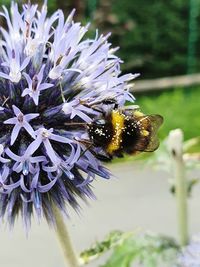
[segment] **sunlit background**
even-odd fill
[[[144,113],[158,113],[164,117],[164,123],[159,134],[162,141],[166,138],[170,130],[177,128],[183,129],[185,141],[200,135],[200,40],[200,0],[176,0],[170,1],[160,0],[58,0],[48,0],[49,14],[60,8],[67,16],[72,9],[76,9],[75,21],[80,21],[84,24],[91,22],[90,30],[88,36],[95,36],[96,28],[102,33],[112,32],[110,39],[114,47],[121,47],[117,53],[124,62],[122,66],[123,73],[140,73],[140,77],[136,79],[132,91],[136,99],[136,104],[140,105]],[[74,242],[79,251],[90,245],[96,238],[100,239],[113,228],[127,230],[139,227],[172,235],[176,235],[176,217],[174,197],[170,195],[168,181],[169,175],[160,171],[149,171],[144,162],[140,163],[128,159],[123,162],[116,162],[110,167],[118,178],[108,182],[96,182],[94,185],[99,201],[90,203],[90,208],[84,205],[81,217],[72,212],[72,218],[69,225]],[[33,230],[27,242],[19,220],[18,225],[11,235],[2,228],[1,233],[4,244],[0,251],[0,257],[3,262],[2,267],[33,266],[41,267],[62,266],[61,253],[57,252],[58,248],[53,236],[53,231],[49,230],[44,221],[40,226],[33,224]],[[191,221],[191,232],[199,231],[200,220],[194,213],[199,213],[200,203],[198,187],[194,193],[194,198],[191,203],[193,217]],[[9,251],[13,251],[14,260],[8,260]],[[25,264],[23,260],[31,257],[32,252],[31,262]],[[0,3],[9,6],[10,1],[5,0]],[[165,77],[170,85],[165,86],[166,80],[160,79]],[[30,1],[42,5],[43,1]],[[21,254],[21,248],[25,251],[26,256]],[[191,174],[198,177],[197,171]],[[49,251],[45,251],[48,243]],[[200,149],[195,147],[195,151]]]

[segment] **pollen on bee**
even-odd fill
[[[101,130],[103,129],[98,129],[98,127],[95,131],[95,133],[99,135],[100,136],[105,136],[105,133]]]
[[[141,133],[144,137],[147,136],[149,136],[149,131],[145,130],[142,130]]]
[[[122,133],[125,128],[124,127],[124,120],[125,116],[118,111],[113,111],[112,114],[112,122],[114,133],[113,137],[112,138],[112,142],[108,145],[107,150],[108,153],[112,153],[118,149],[119,149],[121,141],[121,137]]]

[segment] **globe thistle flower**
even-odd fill
[[[199,267],[200,265],[200,235],[198,235],[193,237],[191,243],[186,247],[184,249],[178,260],[178,266],[183,267]]]
[[[86,128],[75,126],[79,123],[89,123],[101,116],[103,109],[110,108],[103,105],[103,101],[111,97],[115,99],[119,107],[124,105],[125,101],[134,101],[133,97],[129,92],[128,82],[137,76],[129,74],[120,76],[120,65],[121,61],[114,53],[116,49],[112,49],[108,40],[109,34],[105,36],[96,34],[95,39],[83,39],[89,25],[83,26],[73,21],[74,10],[65,21],[63,12],[59,10],[47,18],[47,7],[45,2],[40,11],[37,5],[24,4],[21,12],[14,1],[11,5],[10,13],[3,5],[3,10],[0,14],[7,24],[6,29],[1,28],[2,38],[0,42],[0,175],[0,218],[7,217],[11,226],[14,222],[15,217],[21,212],[25,225],[30,226],[31,215],[35,212],[39,218],[44,215],[49,223],[54,221],[52,206],[54,204],[67,214],[66,205],[68,204],[78,210],[77,196],[83,199],[94,197],[90,185],[96,175],[107,180],[110,176],[109,171],[100,163],[95,154],[94,148],[89,148],[84,144],[89,138]]]

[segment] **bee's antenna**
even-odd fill
[[[68,122],[70,123],[65,122],[64,125],[67,126],[82,126],[86,127],[88,124],[89,123],[81,122]]]

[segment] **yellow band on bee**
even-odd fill
[[[111,143],[109,144],[107,148],[107,152],[111,154],[112,153],[120,148],[121,137],[124,127],[124,115],[120,113],[117,111],[112,111],[112,115],[111,113],[112,119],[112,124],[114,133],[112,139]]]

